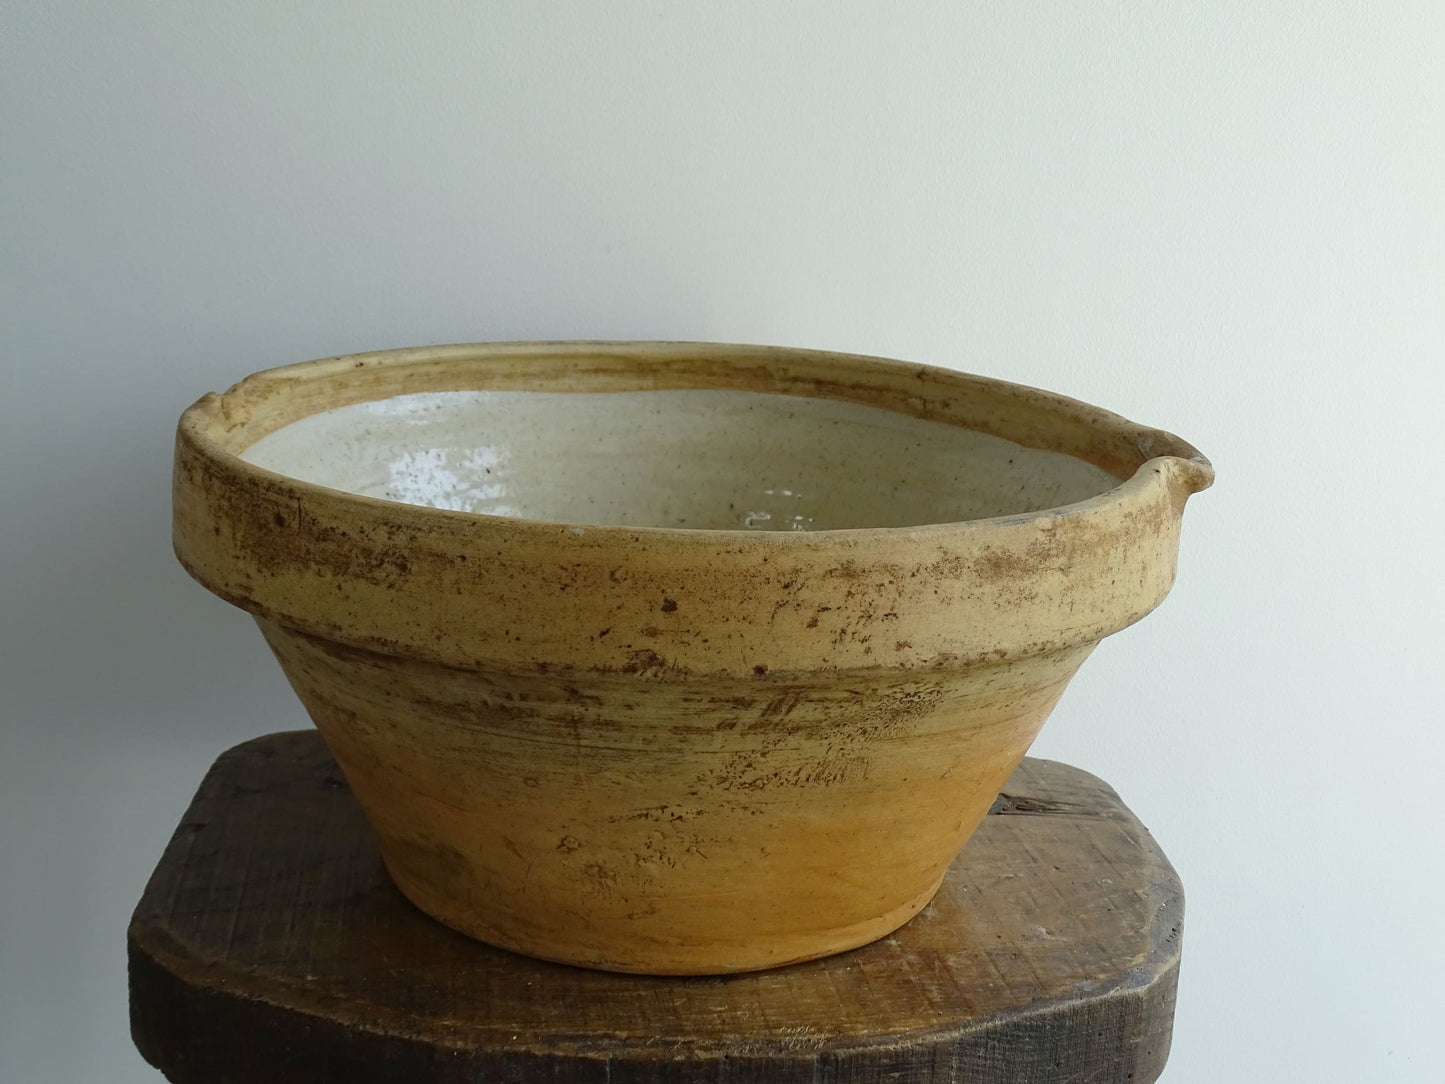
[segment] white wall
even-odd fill
[[[507,338],[689,338],[793,344],[877,353],[973,370],[1065,392],[1187,436],[1215,459],[1220,482],[1189,506],[1178,588],[1161,610],[1095,653],[1035,748],[1105,775],[1157,834],[1184,877],[1190,904],[1170,1081],[1436,1081],[1441,992],[1441,580],[1442,350],[1445,340],[1445,6],[1437,4],[903,4],[175,3],[115,1],[10,5],[0,32],[0,483],[0,689],[0,1080],[157,1081],[128,1045],[123,950],[127,913],[206,764],[230,743],[305,721],[250,623],[185,578],[168,551],[168,471],[173,420],[190,400],[256,369],[319,355],[394,345]]]

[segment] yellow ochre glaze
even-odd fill
[[[1213,479],[1209,463],[1181,439],[1060,396],[961,373],[858,356],[779,348],[669,343],[521,343],[422,348],[322,360],[256,374],[183,414],[175,449],[174,536],[179,560],[207,588],[252,613],[367,813],[393,878],[413,902],[452,927],[510,949],[585,966],[651,973],[718,973],[768,967],[844,950],[888,933],[923,907],[1094,643],[1153,610],[1172,585],[1183,503]]]

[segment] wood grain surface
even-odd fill
[[[429,919],[403,899],[385,874],[371,833],[318,733],[274,734],[236,747],[217,760],[170,842],[135,912],[129,932],[132,1031],[141,1053],[173,1081],[198,1084],[319,1082],[654,1081],[1146,1082],[1157,1078],[1169,1051],[1184,899],[1177,877],[1153,839],[1104,782],[1064,764],[1029,759],[1020,767],[926,909],[894,935],[849,953],[776,970],[713,978],[655,978],[591,971],[529,959],[475,942]]]

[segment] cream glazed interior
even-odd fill
[[[250,464],[306,482],[361,495],[423,506],[560,523],[718,530],[794,531],[915,526],[1029,513],[1088,499],[1116,487],[1122,479],[1075,456],[1031,448],[988,434],[853,402],[739,390],[693,389],[596,392],[466,390],[421,392],[350,404],[303,417],[259,439],[240,455]]]

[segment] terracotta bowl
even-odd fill
[[[1093,645],[1153,610],[1173,582],[1181,512],[1188,496],[1211,483],[1211,465],[1183,440],[1058,395],[949,371],[858,356],[762,347],[659,343],[470,344],[332,358],[260,373],[196,403],[180,419],[174,481],[174,541],[181,563],[208,589],[252,613],[369,817],[395,884],[425,912],[478,939],[540,957],[611,970],[688,974],[766,968],[845,950],[889,933],[923,908]]]

